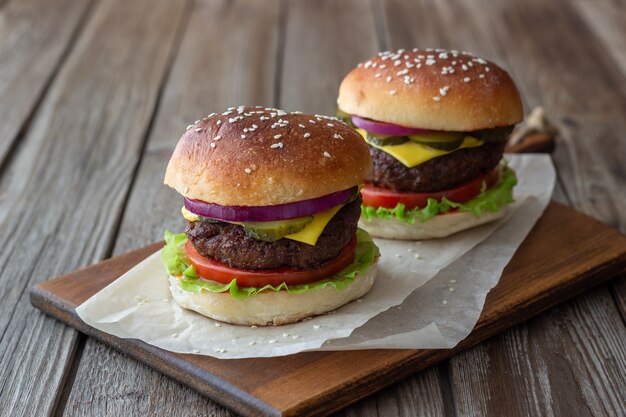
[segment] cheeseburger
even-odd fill
[[[217,320],[240,325],[281,325],[331,311],[367,293],[374,283],[378,250],[367,233],[357,228],[361,202],[359,187],[371,169],[369,151],[363,139],[350,126],[335,118],[286,112],[272,108],[239,106],[218,114],[212,114],[189,126],[177,145],[167,167],[164,182],[184,196],[182,215],[187,222],[186,234],[166,233],[162,259],[169,274],[170,289],[174,299],[181,306]]]
[[[374,236],[401,239],[425,239],[445,236],[503,217],[506,205],[513,201],[512,190],[516,183],[515,174],[502,160],[505,143],[515,124],[523,119],[522,103],[516,86],[506,71],[494,64],[466,52],[431,49],[400,50],[393,52],[382,52],[351,71],[340,84],[338,100],[338,116],[355,126],[368,144],[374,168],[362,192],[363,200],[361,226]]]

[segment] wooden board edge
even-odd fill
[[[579,280],[569,287],[570,291],[565,298],[557,298],[551,297],[552,293],[548,292],[535,302],[525,304],[522,311],[501,325],[485,330],[477,326],[472,331],[469,336],[452,349],[412,350],[400,350],[407,353],[406,357],[389,367],[362,377],[336,392],[341,391],[341,395],[322,395],[310,398],[303,404],[284,410],[283,417],[302,417],[325,416],[349,406],[366,397],[391,385],[427,369],[463,351],[471,348],[499,334],[573,298],[583,293],[609,281],[626,271],[626,252],[610,262],[589,270],[584,280]],[[320,403],[324,405],[323,412],[320,408]],[[473,335],[478,329],[478,336]]]
[[[148,344],[137,339],[125,339],[116,337],[100,331],[90,326],[81,320],[72,306],[62,302],[40,285],[36,285],[29,290],[31,305],[48,315],[53,317],[87,335],[155,370],[199,392],[214,401],[245,416],[256,416],[260,415],[275,417],[282,417],[283,413],[270,405],[233,385],[222,380],[208,371],[202,369],[202,376],[196,368],[183,358],[187,355],[167,351]],[[224,392],[228,392],[228,396],[224,396]]]

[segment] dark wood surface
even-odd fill
[[[334,113],[335,91],[346,69],[380,49],[439,46],[471,50],[507,67],[520,87],[527,110],[541,104],[561,132],[553,155],[559,176],[554,198],[626,233],[626,45],[626,4],[617,0],[525,0],[375,0],[365,1],[325,0],[198,0],[194,1],[144,0],[0,0],[0,237],[0,414],[15,416],[48,415],[165,415],[169,416],[232,415],[228,411],[190,389],[41,314],[30,306],[26,287],[159,239],[164,228],[181,229],[179,196],[161,186],[162,174],[173,145],[189,121],[232,104],[272,104],[305,111]],[[626,278],[620,277],[358,403],[339,414],[372,416],[451,415],[624,415],[626,384]]]
[[[375,350],[303,353],[287,357],[235,360],[221,360],[204,356],[177,354],[156,348],[134,339],[120,339],[86,325],[76,314],[75,308],[162,245],[158,243],[40,284],[31,290],[31,301],[36,307],[87,334],[172,377],[233,410],[250,416],[259,414],[290,416],[326,415],[392,383],[433,365],[545,310],[603,282],[626,269],[626,236],[594,220],[557,203],[552,203],[507,266],[498,284],[489,294],[479,321],[470,335],[452,350]]]

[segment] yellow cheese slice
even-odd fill
[[[305,243],[311,245],[315,245],[319,237],[322,233],[326,226],[334,216],[344,205],[339,205],[337,206],[322,212],[313,215],[313,220],[303,229],[296,233],[285,236],[285,238]],[[192,213],[184,207],[181,210],[183,217],[187,220],[191,222],[199,221],[199,218],[196,214]],[[235,222],[231,222],[235,224],[242,224]]]
[[[412,141],[408,141],[402,144],[397,145],[381,146],[375,145],[369,142],[368,144],[389,154],[399,161],[408,168],[414,167],[437,157],[445,155],[460,149],[479,146],[484,143],[471,136],[465,136],[464,141],[460,147],[452,151],[437,150],[421,144]],[[362,129],[355,129],[366,139],[367,135],[366,131]]]
[[[311,223],[310,223],[303,229],[298,232],[285,236],[285,238],[305,243],[311,245],[315,245],[319,237],[322,233],[326,226],[343,206],[342,204],[314,215]]]
[[[199,216],[189,211],[183,206],[181,210],[182,215],[187,221],[192,222],[199,221]]]

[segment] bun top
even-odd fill
[[[271,108],[241,106],[237,108],[230,108],[222,114],[212,114],[189,126],[177,145],[167,167],[164,182],[186,197],[225,206],[261,206],[283,204],[322,196],[361,184],[371,169],[371,162],[367,145],[359,134],[348,125],[333,117],[288,112]]]
[[[514,83],[506,71],[490,62],[466,52],[431,49],[420,50],[416,48],[410,51],[382,52],[354,69],[344,78],[339,89],[338,106],[344,112],[379,121],[415,128],[454,131],[469,131],[515,124],[523,119],[523,108],[519,93]]]

